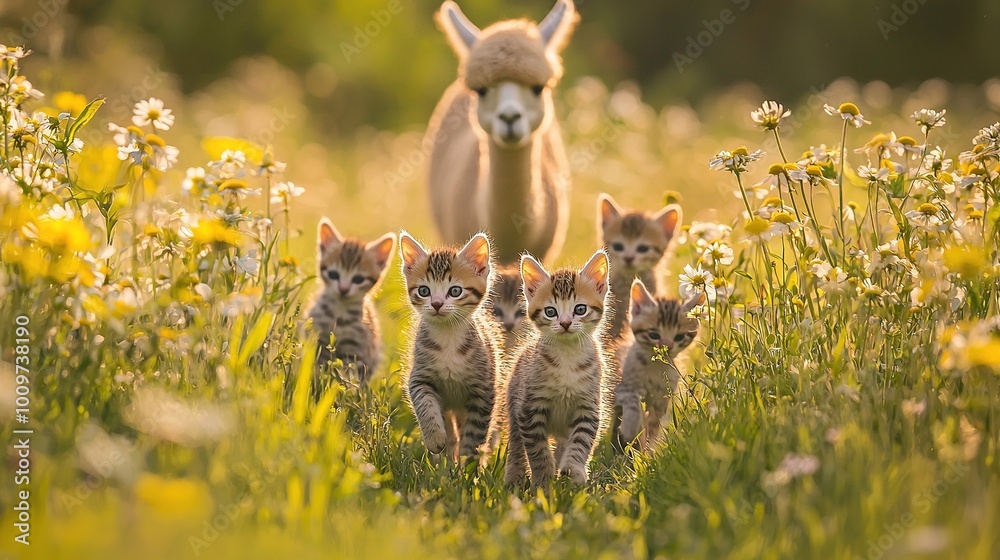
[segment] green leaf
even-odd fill
[[[237,360],[240,365],[246,365],[252,355],[259,350],[273,326],[275,315],[271,312],[266,312],[252,328],[241,346]]]
[[[292,397],[292,417],[295,423],[304,427],[307,412],[309,395],[312,383],[314,362],[317,351],[317,345],[315,341],[310,341],[304,344],[302,355],[295,381]]]
[[[90,102],[80,113],[73,123],[67,129],[65,141],[65,145],[68,146],[73,142],[79,130],[93,119],[99,109],[105,102],[105,98],[99,97]]]

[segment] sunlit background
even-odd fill
[[[107,96],[108,102],[85,138],[91,148],[110,141],[106,122],[127,123],[133,102],[153,96],[164,99],[178,119],[166,140],[182,149],[175,185],[186,167],[204,163],[200,140],[209,136],[235,136],[274,147],[278,159],[289,163],[285,178],[307,189],[292,213],[305,234],[296,247],[309,255],[313,225],[322,212],[349,233],[369,237],[402,227],[434,240],[425,194],[425,155],[418,143],[437,99],[456,74],[456,60],[431,18],[439,4],[432,0],[288,1],[230,0],[159,2],[77,0],[3,1],[0,43],[29,45],[36,53],[25,65],[40,90]],[[783,131],[795,153],[808,149],[818,134],[831,134],[839,125],[821,113],[823,104],[856,101],[878,129],[911,130],[907,115],[922,106],[949,109],[946,138],[964,138],[1000,111],[999,51],[990,36],[1000,14],[1000,3],[982,0],[954,5],[923,0],[806,3],[739,0],[708,2],[596,2],[578,2],[582,20],[565,54],[567,73],[559,89],[558,106],[574,167],[569,256],[588,250],[585,241],[593,238],[593,205],[597,192],[608,191],[626,205],[654,208],[668,189],[681,192],[688,215],[736,203],[731,186],[706,168],[711,154],[741,144],[766,146],[766,136],[752,127],[748,111],[764,99],[776,98],[794,111]],[[551,6],[548,1],[475,0],[460,3],[471,19],[481,27],[501,18],[524,16],[539,20]]]

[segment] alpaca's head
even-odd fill
[[[460,59],[460,76],[478,98],[477,111],[478,123],[492,141],[501,148],[523,146],[550,116],[552,110],[551,91],[563,73],[559,54],[571,33],[577,19],[572,0],[558,0],[548,15],[539,24],[526,20],[501,21],[481,31],[469,21],[452,0],[444,2],[438,15],[438,21]]]

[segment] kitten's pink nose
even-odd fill
[[[630,266],[633,262],[634,260],[634,256],[624,256],[623,261],[624,259],[625,264]]]
[[[435,301],[431,303],[431,304],[435,311],[439,311],[443,305],[443,302]]]
[[[340,285],[339,290],[342,295],[346,295],[349,291],[350,290],[350,286]]]
[[[570,327],[571,327],[572,323],[571,321],[567,321],[563,320],[565,321],[560,321],[560,325],[564,328],[565,331],[569,331]]]

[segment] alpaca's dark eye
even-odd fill
[[[583,304],[579,304],[575,306],[574,310],[574,314],[580,316],[586,315],[588,310],[588,309],[587,305]]]
[[[686,335],[684,334],[679,334],[674,337],[674,341],[676,342],[680,342],[686,338]]]
[[[488,93],[488,89],[484,87],[475,90],[476,94],[480,97],[485,97]]]
[[[540,96],[544,90],[544,86],[542,85],[536,85],[531,87],[531,90],[535,96]]]
[[[644,244],[641,244],[636,247],[636,251],[639,253],[645,253],[649,250],[649,246]]]
[[[660,333],[656,331],[649,331],[647,335],[651,340],[659,340],[661,337]]]
[[[557,310],[553,307],[549,306],[544,309],[544,312],[547,318],[555,318],[558,314]]]
[[[330,269],[329,268],[326,272],[326,276],[331,280],[335,281],[339,280],[340,276],[338,271]]]
[[[448,295],[453,298],[456,298],[462,295],[463,288],[459,286],[453,286],[448,290]]]
[[[359,284],[363,283],[365,279],[363,275],[359,274],[357,274],[352,277],[352,282],[355,284]]]
[[[621,242],[616,242],[611,244],[611,248],[616,252],[620,252],[624,250],[624,246]]]
[[[425,297],[425,298],[430,296],[431,292],[430,288],[427,286],[419,286],[417,289],[417,294],[421,297]]]

